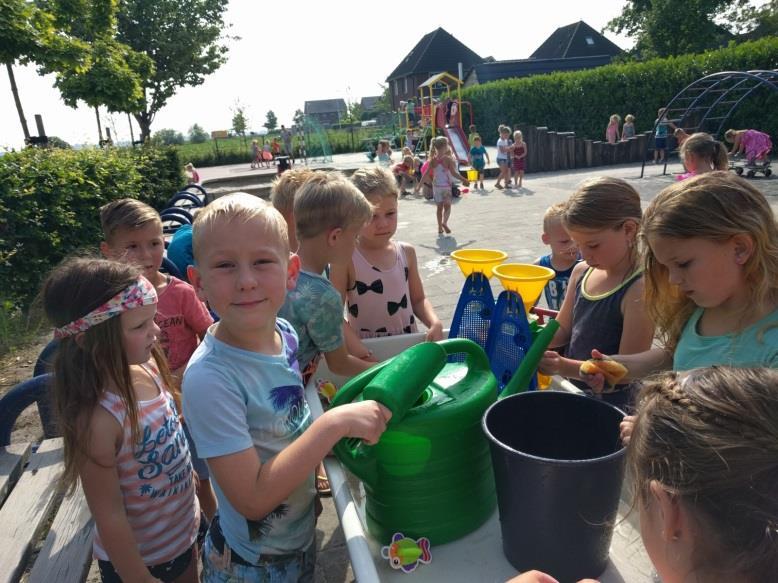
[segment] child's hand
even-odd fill
[[[579,377],[590,386],[594,393],[602,393],[605,383],[605,377],[603,374],[599,373],[593,375],[582,373],[579,369]],[[597,349],[593,349],[591,353],[592,358],[597,359],[602,359],[606,357]]]
[[[558,580],[547,574],[536,570],[527,571],[507,581],[507,583],[559,583]]]
[[[443,339],[443,324],[439,321],[435,321],[428,329],[425,336],[425,340],[435,342]]]
[[[630,440],[631,436],[633,430],[636,417],[634,416],[625,416],[620,425],[620,437],[624,446],[627,446]]]
[[[547,376],[551,376],[560,374],[561,370],[562,357],[557,352],[548,350],[550,351],[545,351],[539,365],[539,371]]]
[[[350,437],[362,439],[368,445],[374,445],[379,439],[392,415],[391,411],[376,401],[369,400],[330,409],[330,412],[340,416],[340,420],[344,425],[344,437]]]

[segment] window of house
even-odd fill
[[[586,38],[585,36],[585,40],[587,44],[588,45],[592,46],[595,44],[593,39],[591,36],[587,36]]]
[[[398,95],[399,93],[399,84],[397,80],[395,80],[394,83],[394,95]]]

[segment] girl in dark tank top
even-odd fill
[[[566,346],[564,358],[552,349],[546,352],[540,366],[542,373],[565,376],[586,392],[620,407],[630,406],[630,394],[627,385],[606,388],[596,395],[583,380],[579,370],[582,363],[591,357],[591,351],[596,348],[606,354],[629,354],[649,350],[655,330],[644,309],[642,275],[638,267],[639,263],[636,241],[642,215],[639,195],[631,185],[620,179],[603,177],[584,182],[567,202],[562,218],[564,226],[578,246],[584,261],[576,266],[571,276],[569,289],[574,292],[566,295],[557,318],[561,325],[550,345],[551,349]]]

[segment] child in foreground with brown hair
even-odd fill
[[[156,340],[160,331],[154,321],[158,297],[153,286],[131,263],[92,258],[70,258],[52,271],[42,288],[43,305],[59,342],[54,363],[53,392],[64,441],[64,486],[72,490],[80,480],[96,529],[93,547],[103,581],[171,582],[196,583],[198,555],[196,539],[201,518],[193,482],[193,469],[176,402],[178,391]]]
[[[635,490],[635,501],[640,513],[641,538],[662,582],[679,583],[687,581],[758,583],[775,580],[778,567],[778,437],[778,370],[765,368],[738,369],[725,367],[695,369],[688,373],[666,373],[645,383],[638,397],[638,408],[633,435],[627,450],[628,464]],[[509,583],[559,583],[552,577],[532,570],[513,579]]]
[[[654,327],[645,310],[643,299],[644,282],[637,245],[642,213],[640,196],[630,184],[621,179],[603,177],[583,182],[567,202],[562,217],[564,226],[584,259],[573,269],[568,290],[557,318],[560,326],[550,344],[551,348],[567,346],[564,357],[551,350],[547,351],[540,365],[541,371],[546,375],[562,374],[582,389],[592,391],[582,379],[581,364],[590,358],[592,349],[607,344],[613,352],[629,354],[644,352],[651,347]],[[620,407],[628,406],[632,400],[629,385],[622,384],[612,387],[610,392],[596,391],[594,395]]]
[[[367,349],[357,339],[405,334],[417,331],[416,317],[427,326],[426,340],[442,340],[442,324],[425,294],[418,268],[416,253],[412,245],[394,240],[398,217],[398,192],[396,183],[389,172],[379,167],[358,169],[350,179],[374,207],[371,221],[361,231],[351,260],[346,264],[333,265],[330,277],[335,287],[347,301],[349,325],[345,333],[352,335],[350,345],[362,347],[358,354],[368,355]]]
[[[119,261],[127,261],[140,267],[144,276],[155,288],[158,298],[154,320],[159,329],[159,342],[167,358],[174,382],[179,385],[185,368],[191,356],[213,321],[211,315],[190,284],[175,277],[160,272],[164,249],[162,225],[159,214],[152,207],[138,200],[126,198],[111,202],[101,208],[101,218],[104,240],[99,247],[105,257]],[[216,512],[216,500],[210,484],[208,466],[198,457],[196,449],[192,444],[192,462],[199,478],[198,498],[209,521]],[[184,431],[188,433],[188,428],[184,424]]]

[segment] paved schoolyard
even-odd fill
[[[668,166],[669,175],[661,175],[662,167],[646,166],[646,178],[640,179],[640,164],[526,175],[523,190],[511,191],[493,189],[494,180],[487,180],[485,192],[472,190],[455,202],[449,224],[453,232],[450,236],[438,236],[434,204],[421,198],[408,197],[400,201],[397,238],[413,244],[416,248],[425,291],[445,325],[450,322],[464,279],[449,254],[454,250],[468,247],[498,249],[507,252],[509,262],[531,262],[546,250],[540,239],[543,212],[551,204],[565,200],[574,191],[577,184],[588,178],[605,175],[623,178],[637,189],[646,204],[663,188],[675,181],[673,174],[683,171],[679,163]],[[324,512],[316,525],[319,545],[316,582],[339,583],[353,580],[345,544],[332,501],[328,497],[324,502]],[[205,180],[245,173],[248,165],[241,165],[202,169],[201,174]],[[751,181],[769,196],[774,211],[778,212],[778,178],[765,179],[760,177]],[[345,169],[367,165],[362,154],[338,156],[324,167]]]

